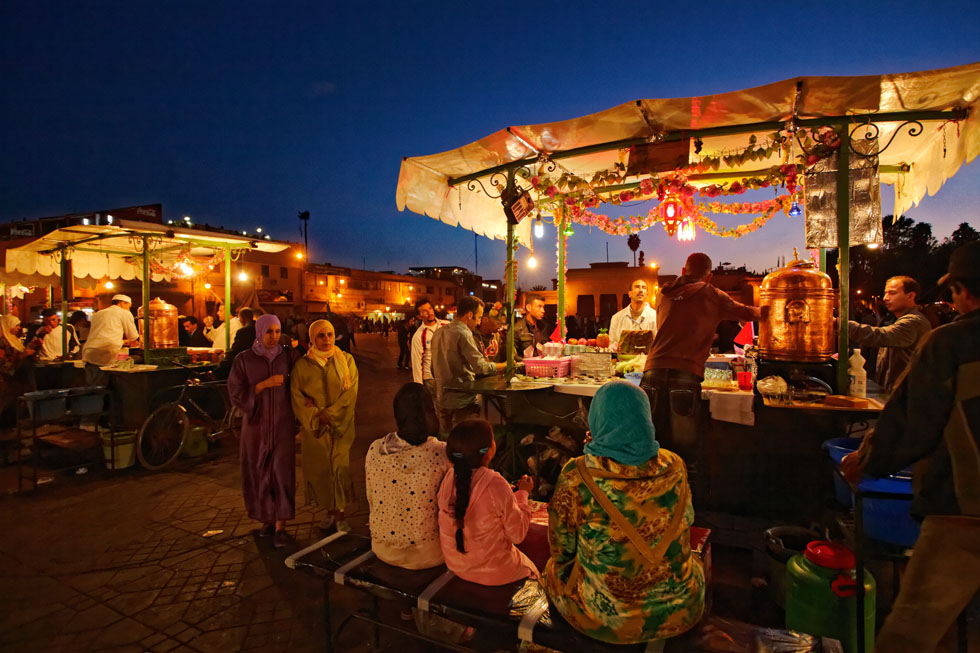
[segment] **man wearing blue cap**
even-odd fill
[[[980,242],[973,242],[957,248],[951,256],[947,274],[938,282],[952,290],[952,298],[959,315],[955,321],[933,330],[915,356],[882,413],[876,427],[858,450],[842,459],[841,470],[851,483],[859,483],[862,474],[878,477],[890,475],[914,463],[914,494],[910,512],[923,524],[896,601],[876,641],[875,653],[934,650],[957,616],[980,589]]]

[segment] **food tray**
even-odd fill
[[[566,377],[570,376],[571,360],[568,356],[555,359],[550,359],[539,357],[525,358],[524,360],[526,375],[534,377]]]

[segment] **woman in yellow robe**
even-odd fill
[[[350,450],[355,438],[354,414],[358,388],[358,373],[353,357],[335,345],[335,329],[329,321],[317,320],[309,326],[310,347],[306,355],[296,363],[291,374],[291,393],[294,412],[300,423],[302,435],[302,465],[306,486],[306,501],[328,511],[328,515],[320,527],[328,530],[335,522],[338,529],[349,530],[349,525],[344,520],[346,506],[353,502],[353,488],[350,470]]]

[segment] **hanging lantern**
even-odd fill
[[[689,218],[684,218],[680,226],[678,233],[678,242],[692,242],[695,238],[695,226],[693,221]]]
[[[683,217],[683,203],[677,196],[669,195],[660,203],[660,216],[668,236],[673,237],[679,226],[681,225]]]

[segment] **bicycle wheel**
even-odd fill
[[[165,467],[177,457],[190,424],[186,409],[178,404],[170,403],[162,406],[153,411],[140,429],[137,442],[137,455],[140,462],[147,469],[155,470]]]

